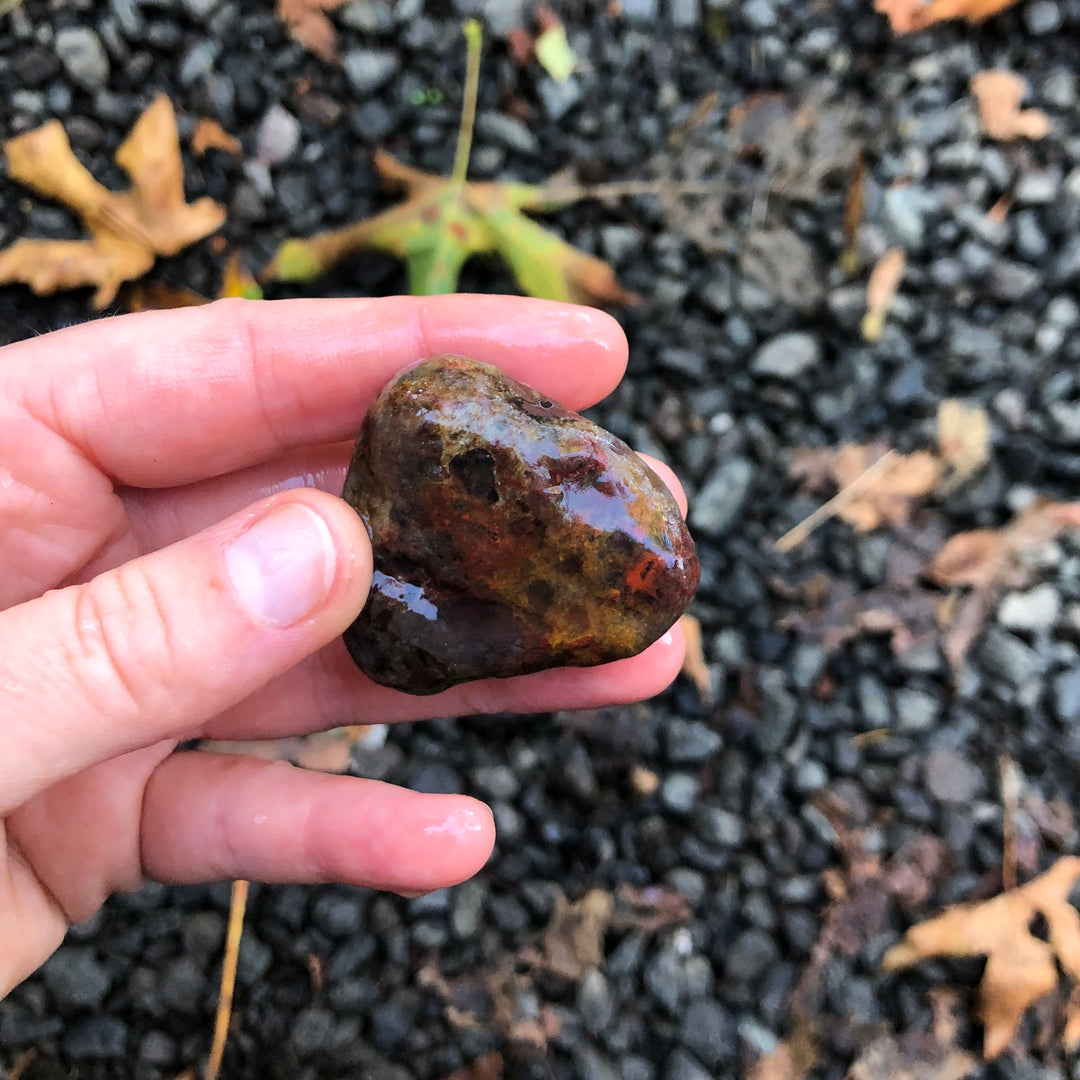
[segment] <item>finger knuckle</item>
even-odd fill
[[[76,600],[72,661],[86,698],[104,714],[117,718],[126,714],[136,719],[166,703],[178,669],[176,644],[165,604],[155,579],[137,564],[128,564],[81,587]]]

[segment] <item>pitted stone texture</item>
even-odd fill
[[[376,682],[415,694],[430,694],[469,680],[517,675],[558,666],[590,666],[637,654],[662,635],[683,612],[698,585],[699,569],[693,544],[673,496],[650,468],[620,439],[491,366],[460,357],[440,357],[405,370],[379,394],[363,424],[346,479],[344,497],[366,521],[374,552],[374,581],[365,609],[344,635],[357,666]]]

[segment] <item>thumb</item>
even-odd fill
[[[58,590],[0,613],[0,731],[4,731],[4,751],[0,758],[0,816],[51,784],[94,763],[162,739],[181,737],[338,636],[362,608],[370,582],[372,551],[360,517],[344,502],[323,492],[307,489],[281,493],[196,535],[107,572],[86,583]]]

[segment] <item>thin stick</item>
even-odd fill
[[[202,1080],[216,1080],[220,1069],[231,1017],[239,948],[247,899],[249,882],[245,880],[235,880],[232,887],[226,943],[212,1045]]]
[[[9,1080],[21,1080],[26,1071],[37,1057],[37,1048],[29,1048],[20,1055],[13,1064],[10,1071],[7,1075]]]
[[[888,450],[862,473],[806,518],[774,542],[774,550],[783,553],[790,551],[801,543],[821,524],[862,494],[883,476],[893,464],[897,456],[895,450]]]
[[[1005,755],[1000,755],[998,761],[1001,783],[1003,827],[1002,885],[1005,892],[1017,888],[1017,821],[1020,781],[1015,762]]]
[[[482,27],[478,20],[470,19],[464,24],[463,31],[467,44],[467,64],[462,111],[451,181],[462,185],[466,180],[473,136],[477,103],[482,40]]]

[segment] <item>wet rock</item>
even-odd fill
[[[697,585],[699,571],[693,544],[673,498],[658,478],[620,439],[490,367],[462,357],[426,361],[402,373],[378,396],[363,424],[346,480],[344,496],[365,520],[374,548],[374,579],[366,607],[344,636],[356,664],[377,683],[426,695],[472,679],[510,676],[557,666],[589,666],[636,654],[662,635],[684,610]]]

